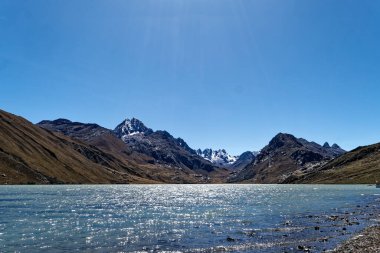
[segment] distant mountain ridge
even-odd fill
[[[279,133],[270,141],[268,145],[263,148],[256,157],[254,161],[249,164],[237,174],[230,178],[228,182],[242,182],[265,183],[280,183],[298,171],[307,171],[317,166],[321,166],[340,154],[346,152],[338,146],[330,147],[324,147],[314,142],[310,142],[301,138],[297,138],[292,135],[284,133]]]
[[[148,158],[153,159],[151,163],[156,166],[161,164],[165,166],[176,168],[184,168],[196,171],[204,171],[206,174],[218,168],[225,168],[233,172],[228,179],[228,182],[281,183],[299,173],[306,174],[314,169],[322,166],[332,159],[346,152],[336,144],[330,146],[327,142],[321,145],[314,142],[310,142],[302,138],[297,138],[290,134],[282,133],[277,135],[259,152],[252,152],[248,151],[239,156],[233,156],[228,154],[225,149],[215,150],[210,149],[200,150],[194,150],[189,147],[185,141],[180,138],[175,138],[165,131],[154,131],[146,126],[139,119],[133,118],[124,120],[114,130],[110,130],[100,127],[95,124],[83,124],[83,126],[77,126],[81,123],[72,123],[76,133],[70,136],[78,136],[78,133],[89,131],[87,135],[96,136],[103,133],[112,134],[125,143],[130,152],[141,155]],[[58,126],[60,125],[71,121],[61,119],[54,121],[57,125],[56,130],[68,134],[69,130]]]
[[[203,150],[199,149],[196,151],[198,155],[218,166],[232,170],[236,170],[241,169],[254,160],[256,155],[259,153],[257,152],[247,151],[243,153],[240,155],[231,155],[224,149],[213,150],[209,148]]]
[[[225,149],[223,149],[213,150],[209,148],[203,150],[199,149],[196,152],[198,155],[211,162],[219,166],[227,166],[233,164],[238,158],[238,156],[233,156],[228,154]]]
[[[67,119],[62,119],[52,120],[54,121],[44,120],[36,124],[51,131],[57,132],[76,138],[83,140],[87,140],[96,136],[100,136],[107,133],[112,134],[110,130],[107,129],[96,124],[90,123],[86,123],[86,124],[78,122],[73,122]]]
[[[320,167],[318,167],[307,173],[296,173],[287,179],[284,183],[325,183],[356,184],[372,184],[379,180],[380,183],[380,143],[357,148],[338,157],[332,160]]]

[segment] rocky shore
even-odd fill
[[[380,252],[380,225],[370,227],[364,230],[360,233],[356,235],[341,245],[336,249],[332,252],[337,253],[346,253],[348,252],[357,253]]]

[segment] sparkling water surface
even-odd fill
[[[313,252],[320,252],[333,247],[367,225],[377,222],[379,206],[380,190],[373,186],[331,185],[57,185],[53,186],[0,186],[0,252],[168,252],[298,252],[299,247],[307,247]]]

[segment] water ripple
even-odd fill
[[[297,251],[297,245],[307,245],[317,252],[333,247],[339,242],[364,226],[378,221],[379,200],[376,188],[366,186],[248,185],[120,185],[82,186],[70,185],[68,186],[0,186],[0,248],[10,252],[16,251],[35,252],[70,252],[77,251],[102,252],[252,252]]]

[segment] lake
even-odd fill
[[[100,252],[294,252],[308,248],[315,252],[333,248],[338,244],[366,226],[376,222],[380,205],[380,190],[373,186],[333,185],[56,185],[52,186],[0,186],[0,251],[11,252],[73,252],[77,251]]]

